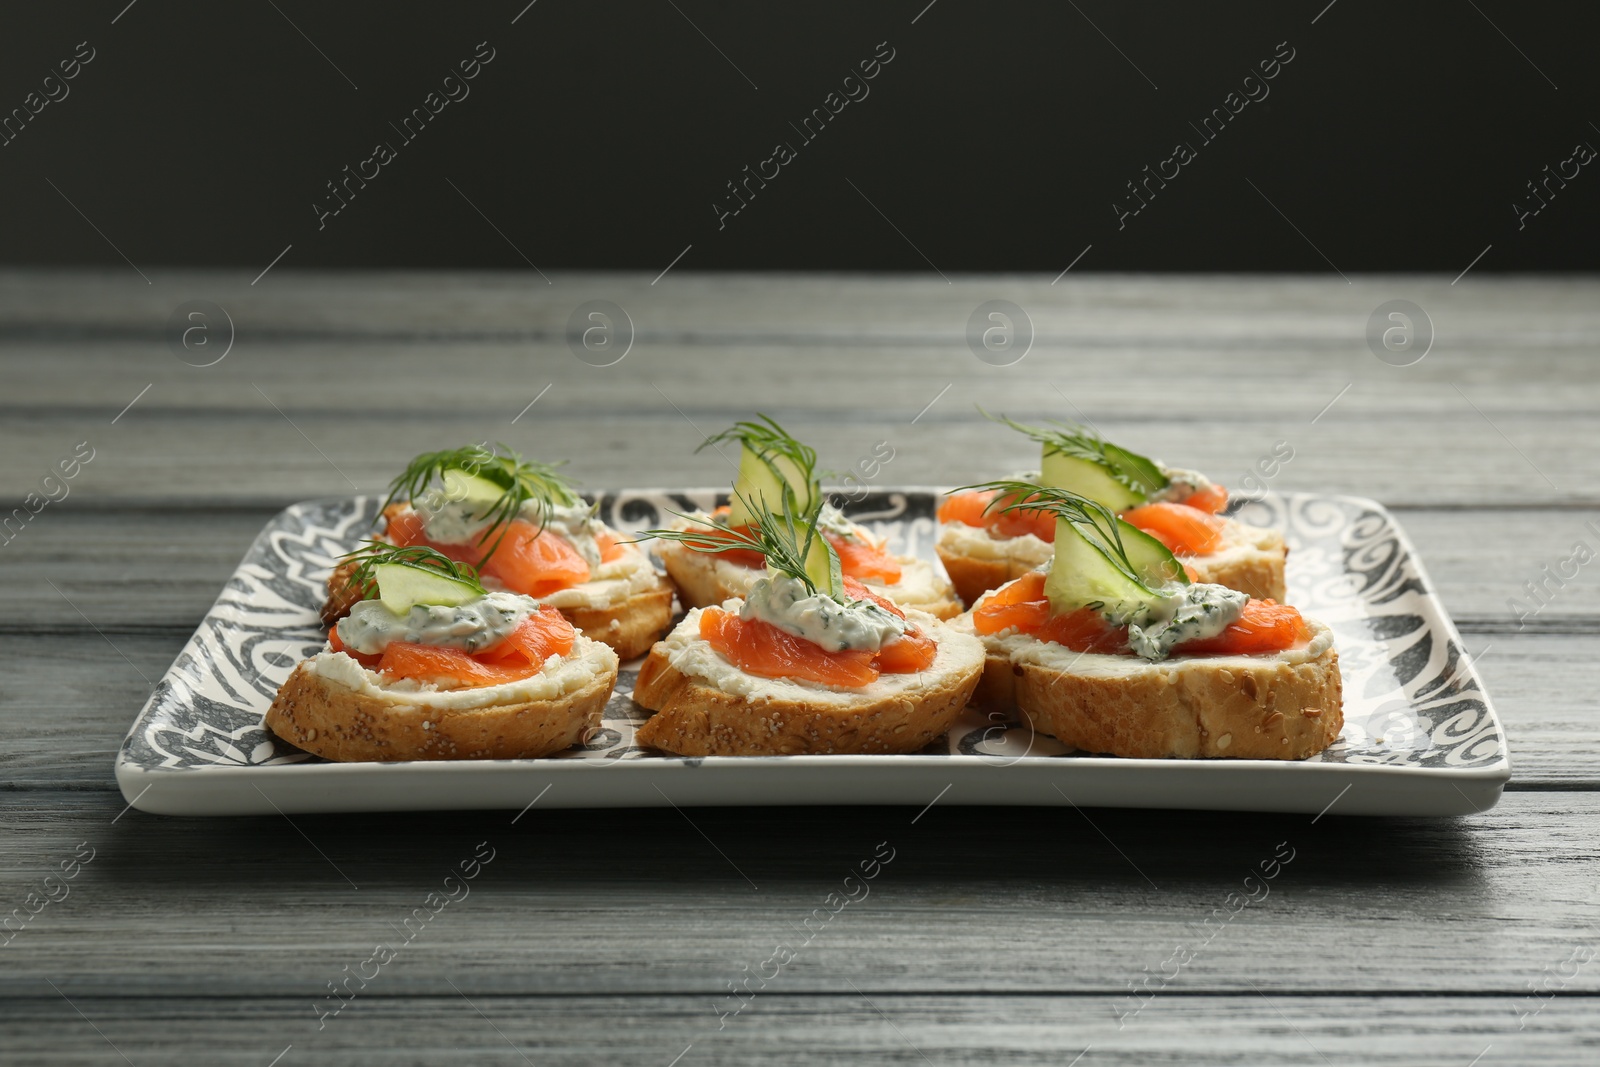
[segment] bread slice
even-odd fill
[[[1223,546],[1216,552],[1202,556],[1183,556],[1179,559],[1195,573],[1195,581],[1220,584],[1245,593],[1257,599],[1271,599],[1281,603],[1287,599],[1285,572],[1287,551],[1282,532],[1276,529],[1254,526],[1227,518],[1222,532]]]
[[[763,568],[750,567],[696,551],[676,542],[659,541],[654,549],[676,585],[686,607],[704,607],[718,605],[731,598],[742,598],[766,572]],[[862,583],[905,610],[916,610],[943,620],[953,618],[964,610],[949,582],[932,562],[917,557],[896,556],[902,568],[901,581],[892,585],[865,579]]]
[[[974,701],[987,708],[1016,709],[1038,730],[1083,751],[1136,758],[1232,758],[1301,760],[1322,751],[1338,737],[1343,725],[1342,683],[1331,631],[1323,623],[1307,618],[1313,637],[1306,647],[1273,655],[1182,657],[1153,662],[1126,656],[1081,654],[1015,631],[982,637],[987,653],[984,674]],[[970,615],[951,625],[971,631]]]
[[[607,645],[624,661],[644,655],[670,626],[673,610],[673,585],[656,571],[649,558],[633,544],[622,545],[622,556],[601,565],[590,580],[540,598],[541,602],[554,606],[584,635]]]
[[[936,551],[958,594],[970,606],[983,594],[1048,562],[1053,554],[1053,545],[1029,534],[1014,538],[994,538],[986,529],[953,522],[941,524]],[[1286,600],[1285,565],[1287,551],[1281,531],[1226,519],[1222,534],[1224,544],[1217,552],[1203,556],[1183,556],[1178,558],[1195,572],[1197,581],[1224,585],[1259,599]]]
[[[957,522],[941,523],[936,546],[936,552],[960,598],[969,606],[986,592],[1017,578],[1049,561],[1053,557],[1054,545],[1031,534],[1010,538],[995,538],[985,529]]]
[[[632,699],[655,713],[636,733],[638,743],[685,756],[897,753],[916,752],[945,733],[971,696],[983,670],[984,647],[973,635],[956,631],[923,612],[907,611],[907,619],[938,643],[936,660],[926,671],[910,674],[885,674],[869,686],[853,689],[748,675],[720,656],[699,634],[700,609],[696,608],[662,641],[657,643],[640,669]],[[736,611],[740,605],[733,602],[723,606]]]
[[[515,683],[472,689],[440,690],[417,687],[414,683],[390,684],[343,653],[325,652],[298,665],[280,689],[265,718],[265,726],[283,740],[323,758],[340,761],[379,761],[535,758],[568,749],[599,727],[601,715],[617,679],[618,656],[602,643],[577,635],[572,652],[537,675]]]

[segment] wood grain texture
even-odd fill
[[[1600,795],[1541,791],[1510,794],[1491,812],[1461,819],[1372,819],[1206,813],[936,806],[918,821],[915,807],[572,811],[478,812],[325,818],[173,819],[128,812],[117,795],[34,791],[0,795],[8,832],[0,851],[0,899],[13,907],[82,842],[94,853],[61,901],[47,906],[6,945],[0,993],[33,995],[42,976],[91,996],[313,996],[383,944],[406,956],[374,993],[449,995],[448,976],[470,993],[561,995],[694,992],[711,1005],[786,944],[798,953],[772,992],[829,994],[854,982],[867,992],[1118,993],[1184,945],[1193,956],[1171,993],[1251,993],[1251,984],[1287,996],[1511,993],[1593,940],[1593,882],[1600,855]],[[1274,854],[1289,860],[1248,907],[1229,897]],[[490,859],[446,904],[428,899],[474,853]],[[847,886],[843,880],[876,854],[887,859],[873,879]],[[1573,979],[1572,992],[1600,991],[1600,968]]]
[[[1026,308],[1041,338],[1067,341],[1147,335],[1178,345],[1205,337],[1237,346],[1291,336],[1329,343],[1359,341],[1367,317],[1381,302],[1402,297],[1422,304],[1453,348],[1501,343],[1521,350],[1571,343],[1600,330],[1595,280],[1582,277],[1497,277],[1475,274],[1452,286],[1450,279],[1421,275],[1364,275],[1346,282],[1332,277],[1105,275],[1076,272],[1058,281],[1033,275],[954,277],[948,285],[919,276],[672,273],[656,283],[650,274],[557,273],[548,286],[521,272],[304,272],[283,268],[254,286],[251,273],[152,271],[150,286],[114,271],[0,270],[0,321],[14,337],[159,336],[176,304],[188,299],[210,299],[224,305],[242,334],[286,332],[298,337],[418,336],[564,336],[569,313],[585,300],[610,299],[627,310],[642,337],[692,336],[696,341],[742,343],[753,337],[886,339],[960,335],[972,308],[985,299],[1009,299]]]
[[[1328,1063],[1405,1067],[1505,1063],[1584,1067],[1593,1063],[1595,997],[1564,994],[1518,1031],[1517,1004],[1503,997],[1415,996],[1309,998],[1263,994],[1165,998],[1117,1030],[1118,1000],[1102,996],[940,996],[853,991],[847,984],[824,996],[764,996],[720,1031],[705,998],[653,996],[546,998],[484,995],[471,989],[469,971],[455,975],[461,995],[359,998],[321,1030],[308,1000],[287,998],[126,1000],[77,995],[63,985],[72,1005],[50,990],[0,1009],[20,1061],[90,1067],[129,1062],[262,1067],[289,1048],[280,1064],[428,1067],[439,1064],[613,1064],[635,1067],[710,1065],[853,1063],[1086,1067],[1180,1064],[1213,1067],[1327,1067]]]
[[[589,487],[718,484],[731,474],[716,452],[694,453],[704,434],[762,410],[821,447],[824,464],[846,470],[883,440],[896,451],[883,476],[901,484],[955,485],[1024,467],[1038,458],[1024,438],[978,419],[973,402],[1026,419],[1081,417],[1054,390],[1031,377],[984,384],[966,383],[929,362],[908,365],[878,389],[853,381],[870,359],[833,363],[809,352],[804,359],[759,370],[742,389],[724,362],[687,376],[683,362],[616,374],[594,387],[597,398],[585,404],[555,387],[519,420],[518,416],[553,380],[536,370],[494,385],[470,408],[432,407],[431,390],[412,387],[409,408],[379,398],[333,407],[317,379],[256,374],[220,406],[190,408],[171,403],[175,388],[152,389],[113,425],[112,420],[151,380],[136,381],[95,407],[12,409],[0,425],[0,448],[9,456],[0,490],[17,503],[83,441],[96,455],[71,486],[74,498],[101,503],[192,500],[279,505],[307,497],[378,491],[417,449],[499,439],[529,454],[572,458],[571,474]],[[1172,415],[1173,396],[1146,400],[1146,414],[1108,412],[1080,392],[1072,403],[1106,435],[1170,462],[1198,466],[1235,485],[1282,441],[1295,452],[1272,486],[1369,496],[1394,505],[1477,506],[1600,502],[1600,469],[1576,442],[1600,440],[1600,404],[1558,412],[1485,407],[1501,390],[1481,385],[1459,393],[1449,384],[1429,388],[1415,410],[1394,413],[1366,406],[1393,391],[1378,382],[1350,390],[1314,425],[1312,421],[1351,380],[1340,375],[1255,404],[1241,403],[1234,387],[1198,401],[1202,411]],[[786,378],[851,380],[851,387],[814,391],[810,404],[773,384]],[[837,410],[843,393],[871,399],[867,408]],[[477,377],[471,366],[452,360],[462,378]],[[360,387],[339,392],[359,399]]]
[[[1600,828],[1596,577],[1586,567],[1522,626],[1507,603],[1590,536],[1600,508],[1599,282],[1593,279],[1287,278],[919,278],[557,275],[549,287],[518,274],[303,274],[277,269],[253,288],[245,275],[157,273],[148,287],[111,272],[0,272],[0,513],[16,506],[82,440],[96,458],[0,552],[0,873],[0,913],[16,907],[82,842],[95,859],[0,951],[0,1059],[60,1063],[240,1063],[294,1063],[749,1062],[1051,1063],[1180,1063],[1589,1064],[1600,1036],[1600,990],[1591,964],[1528,1020],[1527,989],[1595,945],[1593,892]],[[293,500],[379,490],[415,450],[487,438],[559,458],[589,487],[725,483],[731,472],[714,453],[692,454],[703,432],[769,410],[843,469],[881,440],[895,447],[884,484],[953,484],[1029,465],[1026,443],[977,417],[974,403],[1026,418],[1088,418],[1112,438],[1235,483],[1280,440],[1295,451],[1271,486],[1373,496],[1397,508],[1507,724],[1517,776],[1499,808],[1464,820],[1358,820],[1189,813],[937,807],[913,826],[911,810],[838,808],[612,812],[471,813],[209,821],[125,814],[109,768],[130,720],[268,517]],[[498,850],[466,898],[445,908],[338,1018],[317,1029],[325,986],[368,958],[482,840]],[[729,982],[755,970],[885,840],[896,858],[741,1014],[722,1021]],[[1141,1013],[1116,1025],[1129,985],[1206,938],[1204,921],[1282,841],[1297,850],[1264,899],[1235,916]],[[197,297],[222,303],[236,324],[236,347],[216,366],[198,369],[174,358],[165,332],[174,306]],[[1376,360],[1363,337],[1370,312],[1394,297],[1424,306],[1437,334],[1426,360],[1402,369]],[[564,336],[572,309],[590,298],[617,302],[633,320],[635,345],[614,368],[580,363]],[[964,340],[968,315],[989,298],[1023,306],[1037,334],[1028,356],[1010,368],[979,362]]]
[[[71,498],[58,508],[43,510],[20,536],[0,546],[0,581],[24,622],[0,620],[0,631],[77,630],[86,626],[74,603],[98,626],[111,631],[147,627],[193,629],[261,529],[279,510],[277,506],[97,506]],[[1523,620],[1508,602],[1514,598],[1536,608],[1523,583],[1542,581],[1544,566],[1556,567],[1581,539],[1600,552],[1600,537],[1589,524],[1600,526],[1600,508],[1541,508],[1520,509],[1395,509],[1396,519],[1412,540],[1442,602],[1465,632],[1476,634],[1589,633],[1600,631],[1600,562],[1587,565],[1545,595],[1546,605]]]

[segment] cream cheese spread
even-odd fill
[[[753,584],[740,611],[741,618],[766,622],[793,635],[815,643],[827,651],[861,650],[876,651],[905,633],[907,625],[903,619],[870,600],[840,602],[825,594],[809,592],[800,580],[782,574],[772,573]]]
[[[337,623],[338,639],[351,651],[368,655],[381,654],[392,641],[455,648],[469,653],[490,647],[514,631],[539,605],[534,598],[507,592],[491,592],[466,604],[455,606],[416,604],[403,615],[397,615],[380,600],[364,600],[354,605],[348,615]]]

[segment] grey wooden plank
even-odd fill
[[[113,790],[112,761],[139,708],[187,639],[189,629],[107,628],[103,635],[81,628],[43,636],[0,634],[0,766],[0,788]],[[1600,660],[1594,656],[1594,635],[1530,635],[1471,635],[1465,639],[1508,733],[1516,774],[1509,788],[1600,788],[1600,713],[1591,694],[1600,690]]]
[[[45,411],[17,412],[0,423],[0,498],[14,510],[79,443],[88,440],[96,456],[69,487],[72,497],[99,503],[160,501],[276,505],[310,497],[379,491],[416,451],[491,439],[548,460],[569,459],[571,475],[591,487],[716,485],[731,481],[731,467],[714,451],[694,452],[705,434],[762,409],[820,448],[824,465],[844,471],[885,441],[895,452],[880,478],[899,484],[951,485],[984,479],[1037,463],[1037,450],[1020,436],[972,417],[950,394],[918,420],[943,385],[904,390],[884,412],[863,418],[788,406],[768,388],[737,403],[724,399],[708,406],[691,388],[666,385],[667,399],[645,383],[618,388],[606,413],[574,412],[541,400],[534,416],[512,421],[543,386],[537,382],[517,391],[502,389],[500,407],[484,414],[399,415],[384,411],[276,410],[257,394],[255,409],[177,414],[145,400],[112,426],[113,408],[88,417]],[[1497,412],[1489,423],[1452,391],[1459,408],[1409,420],[1363,411],[1353,393],[1313,426],[1310,418],[1337,393],[1330,389],[1295,412],[1240,424],[1211,415],[1157,422],[1091,417],[1105,434],[1176,464],[1200,468],[1236,486],[1281,441],[1295,451],[1271,487],[1368,496],[1396,506],[1507,506],[1600,501],[1600,472],[1586,443],[1600,440],[1600,409],[1553,418],[1537,412]],[[1014,404],[1015,391],[967,396],[1026,417],[1060,413]]]
[[[0,1010],[0,1029],[13,1053],[29,1062],[102,1066],[122,1052],[131,1063],[262,1066],[282,1052],[282,1064],[411,1065],[506,1063],[633,1065],[875,1063],[962,1065],[1237,1065],[1358,1063],[1388,1067],[1515,1063],[1581,1067],[1591,1064],[1600,1015],[1592,995],[1564,993],[1519,1032],[1514,998],[1445,996],[1285,997],[1265,988],[1260,995],[1166,998],[1117,1030],[1114,998],[856,993],[845,985],[826,996],[765,995],[720,1030],[703,997],[485,997],[465,970],[455,976],[463,994],[428,998],[373,995],[357,999],[320,1031],[304,1000],[269,998],[200,1001],[172,998],[129,1000],[73,995],[71,1005],[51,991]]]
[[[1416,366],[1395,368],[1372,356],[1358,324],[1335,344],[1315,346],[1298,337],[1074,338],[1067,342],[1038,341],[1014,366],[992,366],[975,357],[960,326],[893,345],[864,339],[752,341],[729,346],[677,339],[639,340],[614,366],[583,363],[561,337],[523,341],[335,338],[293,342],[242,335],[231,354],[213,366],[198,368],[179,361],[162,341],[6,339],[0,326],[0,364],[6,371],[5,409],[39,407],[109,419],[146,385],[153,387],[139,410],[179,417],[186,411],[270,411],[253,382],[289,412],[373,409],[411,415],[515,412],[548,384],[550,405],[574,412],[665,407],[651,381],[687,408],[760,404],[837,410],[848,418],[895,417],[903,394],[924,394],[918,407],[949,383],[956,402],[938,409],[974,417],[972,398],[1002,409],[1018,406],[1073,419],[1073,404],[1090,418],[1191,422],[1204,415],[1222,422],[1307,421],[1347,385],[1353,387],[1344,407],[1403,416],[1472,411],[1453,384],[1486,411],[1586,412],[1594,407],[1600,379],[1590,360],[1600,329],[1562,344],[1526,345],[1518,338],[1471,347],[1443,342]]]
[[[1503,277],[1475,273],[1456,284],[1438,275],[1357,276],[1348,283],[1335,277],[1112,275],[1074,272],[1056,282],[1043,275],[956,277],[947,285],[918,275],[779,274],[701,274],[682,268],[661,279],[646,273],[560,273],[548,284],[525,272],[301,272],[284,265],[253,286],[251,272],[154,272],[149,286],[109,271],[0,271],[0,322],[14,333],[42,328],[159,330],[182,301],[205,298],[224,305],[242,333],[275,328],[305,332],[386,334],[444,331],[459,337],[504,332],[561,336],[572,311],[586,300],[607,299],[626,309],[642,336],[715,339],[960,336],[977,304],[992,299],[1012,300],[1028,312],[1041,339],[1159,337],[1182,343],[1204,338],[1235,340],[1298,337],[1328,342],[1360,338],[1370,312],[1392,298],[1410,299],[1427,310],[1441,339],[1458,344],[1493,338],[1526,348],[1593,334],[1600,326],[1595,279],[1577,276]]]
[[[86,626],[74,603],[98,626],[111,632],[144,627],[191,629],[209,607],[259,531],[279,509],[275,506],[205,507],[131,507],[70,497],[62,506],[46,509],[18,536],[0,547],[0,578],[19,621],[0,621],[0,629],[82,629]],[[1594,563],[1563,568],[1579,541],[1600,552],[1600,509],[1535,507],[1526,509],[1399,509],[1396,517],[1413,542],[1446,609],[1465,631],[1476,634],[1589,633],[1600,619],[1600,599],[1593,595],[1600,571]],[[1537,599],[1525,589],[1528,582],[1544,583]]]
[[[502,812],[212,820],[161,818],[128,811],[114,794],[0,793],[8,833],[0,842],[0,899],[15,907],[73,852],[93,858],[5,947],[4,994],[36,996],[45,977],[84,996],[304,996],[307,1006],[382,945],[404,957],[374,993],[452,995],[447,977],[483,995],[695,993],[706,1011],[785,944],[796,953],[773,992],[834,994],[854,982],[866,992],[1126,993],[1129,983],[1162,970],[1179,944],[1192,956],[1169,992],[1250,994],[1253,986],[1290,996],[1503,993],[1508,1001],[1593,938],[1593,888],[1600,856],[1600,794],[1538,791],[1511,794],[1493,811],[1464,819],[1355,819],[1114,810],[934,808],[919,819],[913,808],[623,810]],[[1289,860],[1249,906],[1229,899],[1274,854]],[[443,880],[474,854],[489,859],[464,886]],[[865,884],[843,880],[874,854],[887,860]],[[1592,968],[1571,981],[1571,992],[1597,992]]]

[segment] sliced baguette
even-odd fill
[[[1285,568],[1287,551],[1282,532],[1276,529],[1254,526],[1228,518],[1222,533],[1224,544],[1217,552],[1203,556],[1181,556],[1180,560],[1194,571],[1196,581],[1223,585],[1259,599],[1286,600]]]
[[[909,610],[906,617],[938,643],[936,662],[926,671],[913,674],[886,674],[871,685],[855,690],[749,676],[724,659],[699,637],[700,609],[695,608],[664,641],[658,642],[641,668],[632,698],[655,714],[636,731],[638,743],[680,755],[769,755],[915,752],[943,734],[968,701],[983,671],[984,646],[969,633],[959,633],[928,615]]]
[[[677,542],[661,541],[656,544],[655,551],[676,585],[685,607],[704,607],[718,605],[731,598],[742,598],[757,581],[766,575],[765,569],[747,566],[691,549]],[[896,556],[902,568],[901,581],[893,586],[869,580],[863,583],[904,609],[920,611],[940,619],[954,618],[962,612],[963,606],[948,581],[930,561],[908,556]]]
[[[1018,710],[1039,731],[1084,751],[1136,758],[1237,758],[1299,760],[1318,753],[1336,740],[1342,728],[1342,683],[1331,631],[1319,621],[1308,619],[1313,639],[1305,649],[1264,656],[1177,657],[1154,663],[1131,657],[1079,653],[1016,632],[982,637],[987,653],[984,673],[974,700],[983,707]],[[952,624],[971,633],[970,615]]]
[[[363,670],[343,653],[326,652],[295,667],[265,716],[265,726],[280,738],[323,758],[340,761],[378,761],[535,758],[568,749],[596,729],[617,677],[618,656],[601,643],[579,636],[571,653],[523,691],[536,697],[493,702],[497,696],[521,683],[475,690],[408,690],[385,687],[380,676]],[[440,701],[463,696],[480,704],[472,707],[445,707]]]
[[[670,626],[674,591],[672,583],[657,572],[648,557],[634,545],[624,545],[622,556],[601,566],[593,579],[540,598],[542,602],[554,606],[584,635],[608,645],[625,661],[645,654]]]
[[[986,592],[1017,578],[1052,559],[1054,545],[1030,534],[1012,538],[995,538],[985,529],[955,522],[941,523],[936,546],[936,552],[960,598],[969,606]]]
[[[994,538],[987,530],[954,522],[941,524],[936,550],[959,596],[970,606],[983,594],[1049,561],[1054,546],[1030,534],[1010,539]],[[1203,556],[1180,556],[1180,560],[1195,572],[1197,581],[1224,585],[1259,599],[1286,600],[1285,565],[1287,551],[1281,531],[1226,519],[1222,533],[1224,544],[1217,552]]]

